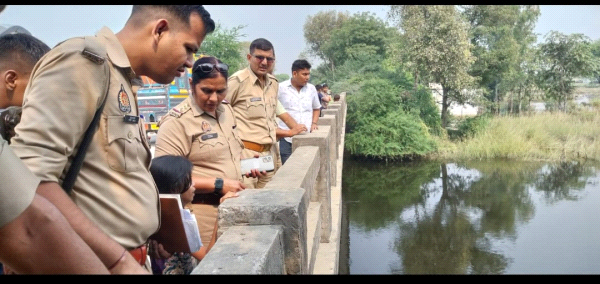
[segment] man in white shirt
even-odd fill
[[[321,104],[315,86],[309,83],[311,65],[305,59],[298,59],[293,62],[292,67],[292,76],[290,79],[280,83],[279,86],[278,97],[280,102],[287,112],[295,119],[298,124],[310,125],[310,132],[318,129],[317,124],[320,113]],[[292,153],[292,137],[286,137],[279,140],[280,152],[283,165]],[[288,128],[286,124],[279,121],[279,128],[287,130]]]

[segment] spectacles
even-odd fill
[[[275,58],[262,56],[258,55],[252,55],[260,61],[258,62],[261,62],[266,59],[267,59],[268,64],[269,63],[273,63],[275,60]]]
[[[215,69],[221,73],[229,71],[228,70],[228,65],[223,63],[214,64],[212,63],[203,63],[198,65],[194,68],[193,72],[200,71],[204,73],[210,73]]]

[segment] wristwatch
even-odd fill
[[[214,182],[215,189],[213,193],[218,195],[222,195],[223,185],[223,179],[221,178],[216,178],[215,183]]]

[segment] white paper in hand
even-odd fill
[[[200,236],[199,231],[196,220],[195,215],[190,212],[189,209],[182,209],[182,214],[184,221],[184,225],[186,234],[191,252],[195,252],[199,250],[202,245],[203,245]]]

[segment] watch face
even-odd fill
[[[223,179],[219,178],[218,177],[215,181],[215,191],[213,192],[221,194],[222,193],[223,185]]]

